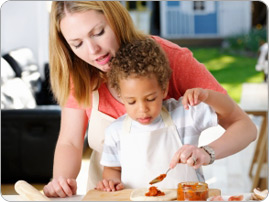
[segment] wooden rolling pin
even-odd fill
[[[23,180],[20,180],[16,182],[14,186],[15,190],[24,200],[35,201],[50,201],[50,199],[44,195],[31,185],[30,184]]]

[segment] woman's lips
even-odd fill
[[[144,118],[139,118],[137,119],[139,123],[140,122],[142,124],[146,124],[150,123],[151,119],[151,117],[148,117]]]
[[[100,65],[104,65],[107,64],[110,60],[111,59],[111,55],[109,53],[105,55],[100,57],[97,59],[96,58],[96,62]]]

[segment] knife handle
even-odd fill
[[[35,201],[50,201],[50,199],[44,195],[31,185],[25,181],[24,180],[20,180],[16,182],[14,186],[16,192],[26,200]]]

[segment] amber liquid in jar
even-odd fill
[[[180,201],[206,201],[208,197],[208,186],[206,183],[202,182],[183,182],[178,184],[177,195],[177,200]]]

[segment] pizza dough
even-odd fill
[[[169,201],[177,199],[177,191],[175,190],[160,190],[166,194],[163,196],[145,196],[145,192],[146,194],[148,191],[148,189],[144,188],[140,188],[142,189],[135,189],[131,192],[130,196],[130,200],[135,201]]]

